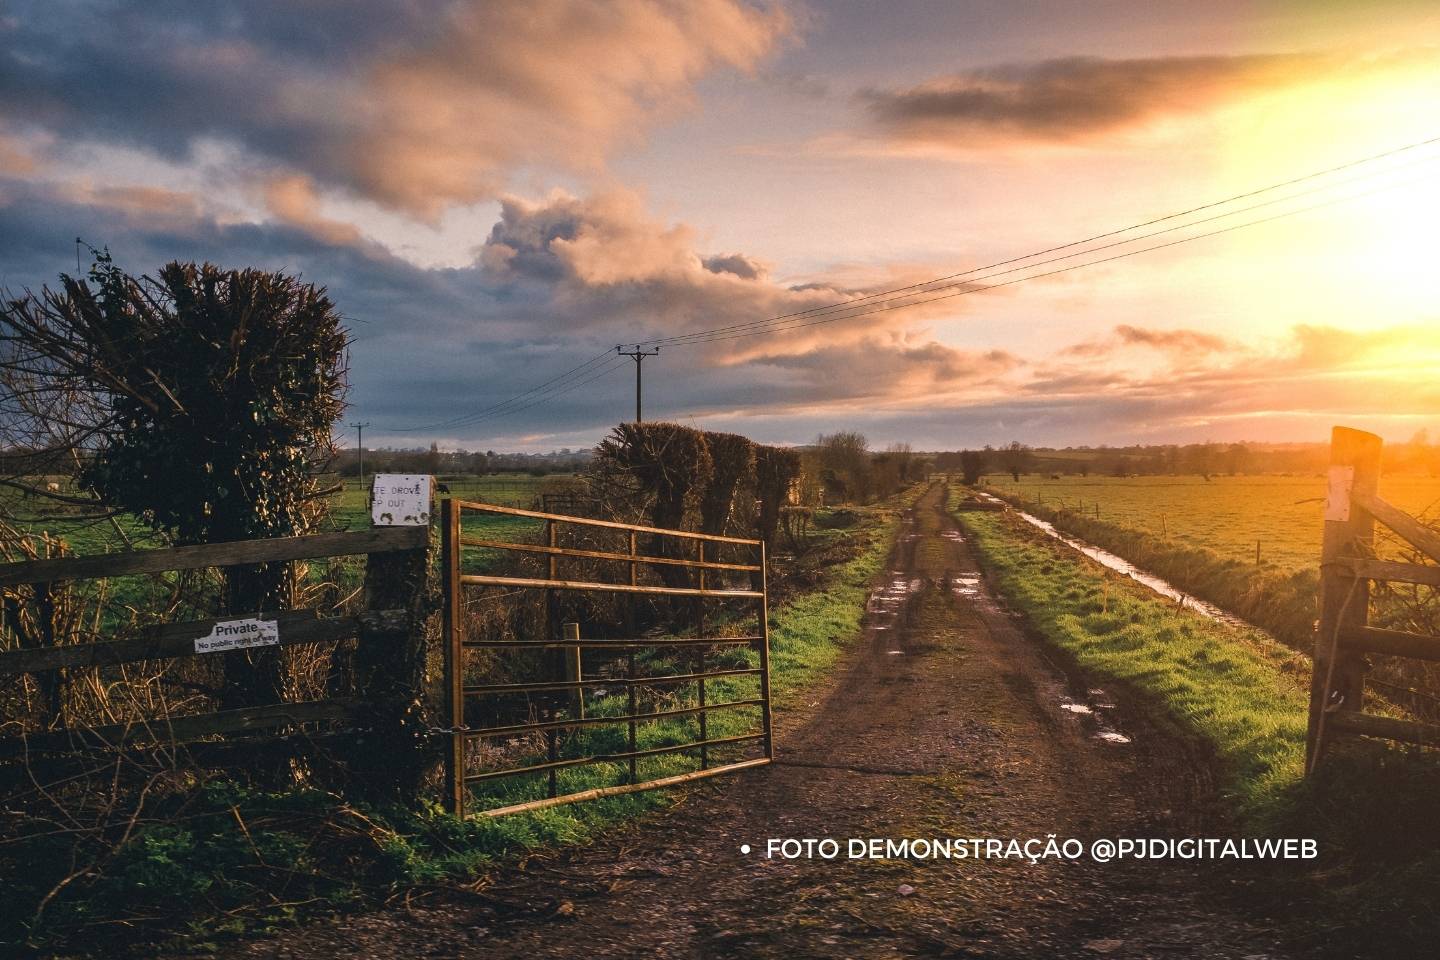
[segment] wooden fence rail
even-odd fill
[[[423,640],[415,616],[424,593],[430,528],[423,526],[379,526],[360,531],[218,543],[77,557],[61,557],[0,564],[0,589],[30,586],[38,597],[49,597],[54,583],[361,554],[367,557],[365,592],[371,607],[358,615],[321,619],[315,609],[252,612],[146,627],[135,636],[93,642],[40,645],[0,651],[0,678],[121,665],[132,662],[229,655],[236,650],[278,647],[358,639],[357,657],[378,680],[354,698],[268,704],[192,715],[151,717],[99,726],[79,726],[0,737],[0,761],[62,753],[128,749],[138,743],[177,743],[228,733],[250,732],[314,722],[353,722],[363,713],[370,724],[381,727],[388,708],[382,698],[394,699],[397,714],[407,709],[406,678],[396,676],[396,664],[407,659],[399,648],[411,647],[409,659],[423,661]],[[244,621],[275,625],[263,644],[221,644],[207,649],[201,641],[216,636],[217,629]]]

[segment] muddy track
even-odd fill
[[[1162,957],[1257,958],[1282,956],[1275,932],[1236,913],[1233,877],[1215,864],[1118,864],[1009,860],[767,860],[767,838],[1038,837],[1100,837],[1216,834],[1210,781],[1189,749],[1101,691],[1065,675],[993,597],[936,486],[908,513],[885,576],[872,597],[865,636],[809,707],[782,716],[778,730],[779,763],[693,788],[676,807],[589,846],[546,854],[495,877],[481,892],[446,891],[413,901],[409,906],[308,927],[227,950],[233,957],[380,957],[425,956],[506,958],[733,957]]]

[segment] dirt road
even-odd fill
[[[1219,829],[1207,819],[1211,788],[1181,745],[1126,713],[1106,692],[1072,684],[991,596],[937,486],[908,514],[886,576],[872,599],[867,633],[810,708],[787,715],[779,729],[779,763],[695,788],[676,808],[593,845],[534,858],[477,893],[456,892],[426,897],[408,907],[309,927],[233,949],[235,957],[483,957],[487,958],[752,957],[1156,957],[1258,958],[1282,956],[1273,932],[1234,913],[1233,878],[1214,863],[1198,865],[995,860],[847,860],[846,838],[1167,836]],[[764,852],[771,838],[838,838],[842,856],[834,861],[766,859]]]

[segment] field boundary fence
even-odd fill
[[[361,555],[367,556],[366,593],[372,603],[358,615],[322,618],[317,608],[231,612],[223,616],[148,626],[131,636],[85,643],[33,644],[0,652],[0,682],[27,675],[66,677],[71,671],[181,658],[243,655],[243,651],[355,639],[360,647],[394,647],[408,642],[413,626],[409,610],[374,580],[394,573],[396,562],[423,566],[428,546],[428,528],[409,526],[258,540],[236,541],[109,554],[28,560],[0,565],[0,590],[9,605],[20,600],[20,590],[42,607],[60,583],[108,578]],[[351,725],[366,716],[371,708],[362,689],[356,696],[274,703],[175,716],[158,716],[102,725],[76,725],[0,737],[0,761],[37,760],[69,753],[122,750],[140,744],[181,744],[221,734],[252,733],[319,723]]]
[[[1383,441],[1375,434],[1339,426],[1333,432],[1320,569],[1320,610],[1313,661],[1307,736],[1307,772],[1312,772],[1322,760],[1327,744],[1338,736],[1366,736],[1425,746],[1440,746],[1440,725],[1364,712],[1364,687],[1370,654],[1440,662],[1440,636],[1373,627],[1369,621],[1372,584],[1380,581],[1440,588],[1440,566],[1378,559],[1375,550],[1376,524],[1388,529],[1421,555],[1440,565],[1440,533],[1377,495]]]

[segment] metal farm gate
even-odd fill
[[[483,793],[484,813],[492,816],[667,786],[769,763],[772,759],[766,558],[762,541],[643,526],[448,499],[442,502],[443,651],[449,746],[446,757],[446,801],[453,813],[464,815],[474,789]],[[486,602],[485,587],[509,594],[541,592],[545,609],[532,635],[483,639],[469,637],[470,609]],[[582,636],[579,615],[567,623],[561,615],[561,593],[612,601],[627,627],[618,637]],[[694,625],[686,636],[635,636],[635,606],[649,598],[680,599],[677,612]],[[465,570],[496,551],[540,558],[534,576],[493,575]],[[521,542],[483,527],[544,524],[541,542]],[[512,682],[478,682],[467,674],[477,668]],[[694,755],[694,769],[677,771],[677,757]],[[468,662],[471,651],[491,656],[485,665]],[[657,760],[664,769],[647,772],[641,768]],[[596,775],[619,782],[591,785]],[[578,566],[588,579],[570,579]]]

